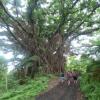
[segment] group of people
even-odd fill
[[[75,83],[76,85],[77,81],[78,77],[79,77],[79,73],[75,71],[67,71],[69,72],[61,73],[60,77],[60,81],[62,84],[65,80],[69,86],[71,83]]]

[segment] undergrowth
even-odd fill
[[[0,100],[34,100],[34,97],[40,93],[40,92],[45,90],[48,86],[48,82],[52,77],[52,75],[46,75],[48,76],[41,75],[37,75],[35,79],[33,81],[32,79],[27,82],[26,84],[22,85],[18,85],[17,88],[13,89],[15,88],[11,89],[10,88],[7,92],[1,93],[0,94]]]
[[[88,99],[86,100],[100,100],[100,82],[98,81],[93,80],[86,74],[81,77],[80,85],[81,89],[84,93],[86,98]]]

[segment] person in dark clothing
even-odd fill
[[[64,77],[64,73],[61,73],[61,77]]]
[[[74,71],[73,73],[73,77],[74,83],[78,83],[77,82],[79,76],[78,72]]]
[[[77,80],[77,76],[73,76],[73,79],[76,80]]]
[[[63,72],[60,74],[60,81],[62,84],[65,80],[65,76]]]

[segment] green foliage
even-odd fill
[[[70,56],[69,58],[68,56],[67,63],[65,66],[65,69],[68,70],[77,70],[81,72],[86,72],[86,71],[88,64],[90,64],[91,61],[87,58],[85,57],[86,58],[82,57],[79,58],[75,56]]]
[[[32,66],[32,65],[34,61],[38,61],[40,58],[38,56],[34,55],[35,56],[27,57],[26,57],[23,59],[21,61],[16,67],[21,67],[25,66],[28,67]]]
[[[48,85],[48,81],[53,77],[50,75],[45,76],[41,75],[37,75],[34,80],[31,80],[29,79],[28,83],[27,83],[24,85],[19,86],[21,85],[17,85],[17,88],[13,89],[15,88],[9,90],[9,91],[4,93],[0,95],[0,100],[34,100],[34,97],[39,94],[39,93],[44,91],[47,87]]]
[[[75,69],[80,71],[83,72],[81,76],[80,77],[80,86],[81,90],[84,94],[87,99],[88,100],[100,100],[100,61],[96,61],[88,59],[88,56],[83,55],[80,59],[78,59],[74,56],[69,57],[68,59],[68,63],[66,67],[66,70],[73,70]]]
[[[84,93],[86,98],[87,96],[88,100],[100,100],[100,83],[98,81],[94,81],[89,77],[87,73],[86,73],[81,77],[81,81],[80,79],[81,82],[80,83],[81,89]]]
[[[4,12],[1,8],[0,11],[0,16],[4,15]]]
[[[5,73],[7,72],[7,64],[6,59],[2,56],[0,56],[0,82],[2,79],[3,81],[5,77]]]
[[[87,67],[87,72],[92,72],[94,69],[99,67],[100,69],[100,61],[98,60],[99,61],[92,60],[91,62]]]
[[[9,3],[10,0],[0,0],[5,4]]]
[[[91,60],[91,62],[87,67],[87,72],[83,74],[80,80],[80,83],[81,89],[84,93],[85,95],[88,99],[89,100],[99,100],[100,98],[100,61],[97,61]]]
[[[95,81],[100,81],[100,60],[96,61],[93,60],[90,65],[87,66],[87,72],[91,74],[91,78],[93,79],[93,81],[97,80]]]
[[[91,41],[94,46],[100,46],[100,40],[98,39],[99,40]]]
[[[2,56],[0,56],[0,65],[5,64],[6,64],[6,59]]]

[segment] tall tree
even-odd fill
[[[7,83],[8,85],[7,78],[7,63],[6,59],[2,56],[0,56],[0,79],[1,83],[3,81],[5,81],[5,86],[7,91],[8,90],[8,86]]]
[[[5,5],[2,0],[0,2],[0,22],[2,26],[6,28],[9,33],[8,38],[15,43],[21,46],[18,46],[25,51],[26,51],[27,55],[31,56],[35,55],[39,57],[39,60],[33,60],[33,63],[30,68],[33,74],[38,68],[39,64],[44,64],[48,66],[46,67],[49,67],[51,71],[63,71],[64,69],[64,64],[65,60],[63,55],[65,51],[69,52],[70,48],[70,43],[72,40],[80,35],[87,34],[91,34],[100,29],[100,16],[97,15],[100,11],[100,3],[96,0],[52,0],[48,2],[49,1],[43,0],[27,0],[27,10],[20,13],[19,14],[16,18],[15,13],[14,13],[8,8],[7,4]],[[17,8],[17,6],[14,7]],[[66,48],[65,46],[66,43]]]

